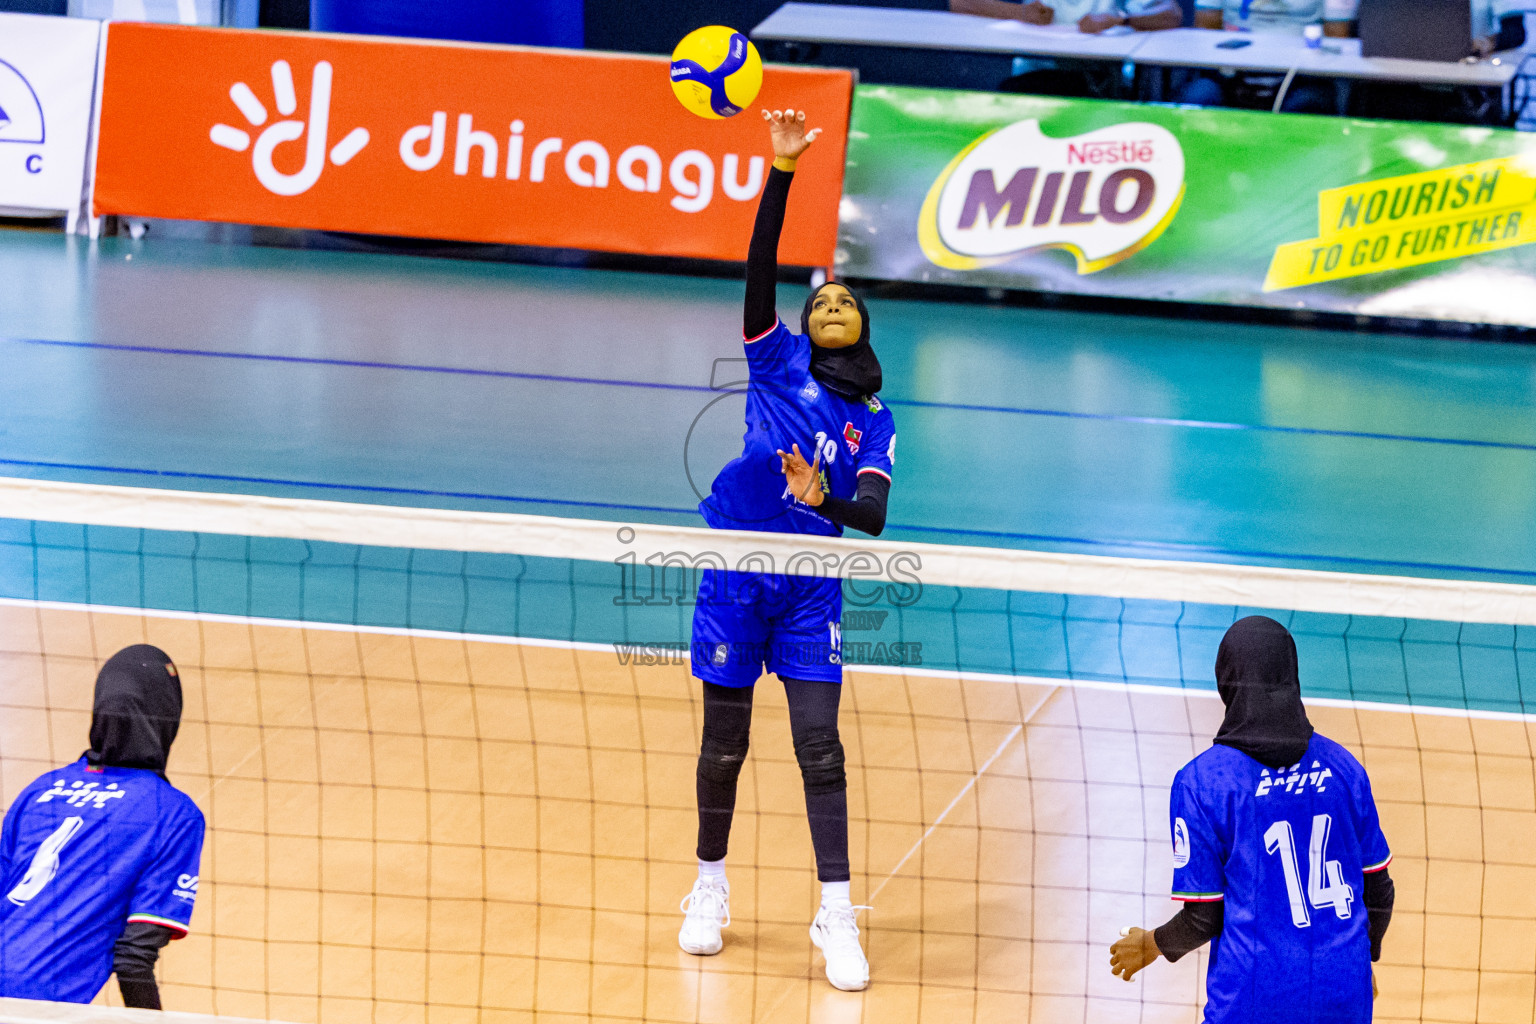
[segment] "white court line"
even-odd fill
[[[888,874],[867,898],[872,905],[889,881],[896,876],[965,796],[973,789],[981,777],[1002,754],[1015,738],[1022,735],[1023,724],[1014,726],[992,754],[961,790]]]
[[[1027,712],[1022,723],[1014,727],[1000,743],[991,755],[919,839],[908,851],[868,897],[871,904],[891,879],[895,877],[966,795],[1013,741],[1022,734],[1023,728],[1031,722],[1036,714],[1061,688],[1060,684],[1045,680],[1037,680],[1040,684],[1050,685],[1051,689],[1040,698]]]
[[[66,1003],[8,997],[0,999],[0,1020],[8,1024],[283,1024],[279,1021],[203,1014],[182,1011],[160,1011],[109,1006]]]
[[[628,645],[408,628],[342,624],[324,622],[99,605],[0,597],[0,607],[21,607],[78,612],[307,630],[360,633],[371,635],[411,637],[594,652],[616,653],[616,648]],[[845,673],[908,676],[964,681],[969,680],[1168,696],[1176,694],[1203,699],[1218,699],[1216,689],[1194,688],[1096,680],[1029,676],[903,666],[844,665]],[[1307,705],[1495,721],[1536,721],[1536,712],[1512,712],[1303,696]],[[683,661],[689,658],[685,648],[677,654]],[[634,647],[641,650],[647,645],[635,643]]]

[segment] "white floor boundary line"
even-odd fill
[[[612,653],[616,645],[608,643],[550,640],[534,638],[400,627],[389,627],[225,614],[139,608],[0,597],[0,607],[34,607],[47,610],[162,618],[183,621],[198,621],[224,624],[420,638],[522,646],[530,646]]]
[[[872,905],[884,888],[912,858],[966,795],[975,787],[979,780],[1012,742],[1023,733],[1024,723],[1013,727],[990,756],[946,807],[867,898]]]
[[[205,1014],[182,1011],[161,1011],[109,1006],[66,1003],[8,997],[0,998],[0,1020],[8,1024],[284,1024],[280,1021]]]
[[[0,607],[23,607],[50,610],[156,618],[302,630],[356,633],[616,654],[625,643],[603,643],[394,627],[388,627],[140,608],[0,597]],[[1175,694],[1202,699],[1219,699],[1213,683],[1211,689],[1058,677],[1047,677],[939,669],[911,666],[845,665],[845,673],[887,675],[1094,690],[1168,697]],[[1303,701],[1307,705],[1495,721],[1536,721],[1536,712],[1510,712],[1307,696]],[[677,653],[680,660],[690,659],[685,647]]]

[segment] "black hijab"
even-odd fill
[[[1262,616],[1248,616],[1231,625],[1220,643],[1215,669],[1218,691],[1226,707],[1226,716],[1214,742],[1238,749],[1274,770],[1295,764],[1302,760],[1313,732],[1301,700],[1296,645],[1289,631],[1276,620]]]
[[[869,342],[870,318],[863,299],[849,289],[861,318],[861,333],[855,345],[838,348],[826,348],[812,343],[810,374],[825,386],[850,401],[857,401],[880,390],[883,382],[880,364]],[[809,335],[809,318],[814,301],[820,290],[835,282],[828,282],[807,295],[801,317],[801,333]]]
[[[103,666],[96,681],[88,758],[90,765],[148,769],[163,774],[172,742],[178,733],[182,707],[182,692],[176,667],[163,651],[150,645],[135,645],[118,652]]]

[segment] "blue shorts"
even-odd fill
[[[691,655],[692,675],[706,682],[731,687],[752,686],[765,669],[782,677],[809,681],[842,682],[841,645],[841,579],[707,569],[703,571],[693,618]]]

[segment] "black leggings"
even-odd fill
[[[801,772],[819,881],[838,882],[850,880],[844,754],[837,728],[841,683],[784,679],[796,756]],[[748,749],[754,687],[725,687],[705,682],[704,686],[704,716],[703,737],[697,771],[699,824],[697,857],[704,861],[719,861],[726,856],[739,775]]]

